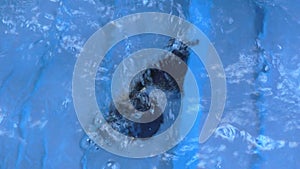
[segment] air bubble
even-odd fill
[[[110,160],[104,165],[105,166],[101,169],[120,169],[120,164],[114,161]]]
[[[263,71],[266,72],[267,72],[271,69],[270,68],[268,65],[264,65],[263,67]]]
[[[85,150],[89,150],[90,151],[95,152],[101,149],[100,148],[93,140],[92,140],[86,136],[84,136],[81,141],[80,143],[80,147]]]
[[[228,23],[231,24],[234,22],[233,18],[230,17],[228,20]]]

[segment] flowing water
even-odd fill
[[[210,169],[241,169],[279,169],[283,168],[296,169],[300,167],[300,85],[300,4],[299,0],[189,0],[141,0],[129,1],[117,0],[113,1],[103,0],[37,0],[19,1],[1,0],[0,6],[0,169],[29,168],[61,169],[65,168],[102,169]],[[197,78],[201,99],[201,109],[195,125],[186,138],[177,146],[161,155],[142,159],[127,158],[114,155],[102,149],[87,136],[79,124],[73,105],[72,96],[72,75],[76,60],[84,44],[91,35],[108,22],[129,14],[152,11],[167,13],[183,17],[203,31],[216,48],[223,63],[227,82],[227,100],[221,123],[211,138],[203,144],[199,144],[198,137],[210,105],[210,85],[208,75],[201,61],[192,52],[188,64]],[[120,61],[134,51],[147,47],[165,48],[168,38],[155,35],[146,35],[129,38],[123,41],[111,51],[99,70],[100,74],[97,78],[104,87],[111,78],[111,72]],[[109,93],[104,91],[96,91],[100,106],[103,110],[108,103]]]

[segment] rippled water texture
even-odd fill
[[[19,1],[1,0],[0,6],[0,169],[36,169],[41,168],[50,169],[77,168],[90,169],[199,169],[205,168],[244,169],[300,169],[300,47],[300,0],[183,0],[161,1],[145,0],[132,2],[100,0],[68,0]],[[109,21],[132,13],[148,11],[163,12],[183,17],[197,26],[207,35],[216,48],[223,63],[227,78],[227,102],[221,123],[212,137],[202,145],[198,143],[200,129],[207,114],[210,102],[210,86],[206,71],[200,61],[192,54],[188,63],[198,80],[198,84],[201,90],[201,110],[196,124],[186,139],[176,147],[160,156],[144,159],[132,159],[120,157],[104,151],[86,136],[77,119],[72,100],[72,74],[76,59],[83,45],[92,34]],[[110,54],[118,57],[108,59],[109,64],[101,70],[108,70],[123,57],[138,48],[164,45],[163,40],[156,43],[149,35],[142,41],[143,36],[126,40]],[[107,94],[99,92],[98,98],[105,100]],[[109,74],[99,79],[109,80]]]

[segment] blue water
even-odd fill
[[[46,0],[10,1],[2,0],[0,4],[0,163],[0,169],[29,168],[61,169],[66,168],[75,169],[79,168],[94,169],[117,169],[121,168],[132,169],[172,169],[216,168],[233,169],[245,168],[254,169],[279,169],[283,168],[296,169],[300,167],[299,157],[300,153],[300,52],[300,5],[299,0],[214,0],[189,0],[156,1],[148,0],[132,2],[118,0],[114,1],[88,0],[80,1]],[[116,156],[101,149],[86,136],[77,119],[72,100],[72,73],[78,55],[86,40],[103,25],[112,20],[133,13],[146,11],[165,12],[183,17],[197,26],[207,35],[217,50],[224,66],[227,82],[227,101],[221,123],[213,136],[203,144],[198,143],[199,132],[207,114],[210,102],[210,88],[209,79],[201,62],[193,53],[188,63],[197,78],[201,97],[201,109],[195,126],[186,138],[175,148],[159,156],[145,159],[132,159]],[[128,39],[120,48],[129,53],[136,49]]]

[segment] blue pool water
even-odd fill
[[[149,0],[124,1],[120,0],[111,1],[101,0],[42,0],[15,1],[1,0],[0,6],[0,169],[33,169],[37,168],[54,169],[124,169],[187,169],[214,168],[235,169],[243,168],[256,169],[298,169],[300,165],[299,157],[300,153],[300,37],[300,4],[299,0],[182,0],[165,0],[161,1]],[[197,78],[201,99],[201,109],[195,125],[186,138],[177,146],[161,155],[143,159],[134,159],[117,156],[104,150],[87,137],[77,119],[73,104],[72,93],[72,78],[75,62],[84,44],[93,33],[108,22],[129,14],[149,11],[167,13],[183,17],[203,31],[213,44],[218,52],[225,70],[227,83],[227,97],[225,110],[220,124],[213,136],[203,144],[198,143],[199,134],[210,105],[210,86],[206,71],[200,60],[192,53],[188,64]],[[163,45],[163,41],[155,44],[152,38],[141,36],[124,42],[123,46],[109,54],[109,58],[116,54],[125,55],[136,49],[149,45],[158,46]],[[132,40],[140,40],[145,37],[150,43],[134,46]],[[117,58],[113,58],[111,63],[117,62]]]

